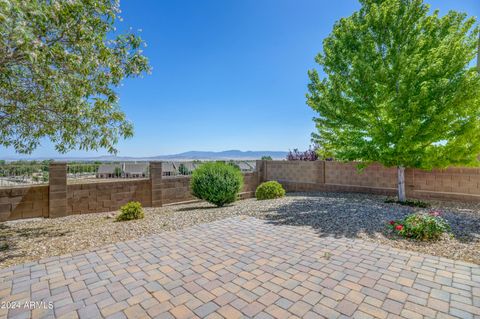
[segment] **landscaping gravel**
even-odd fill
[[[164,231],[172,231],[197,224],[240,215],[246,215],[268,220],[272,223],[311,227],[317,231],[320,236],[359,238],[404,249],[417,251],[428,254],[467,261],[480,264],[480,204],[445,202],[430,202],[433,209],[441,211],[452,227],[454,238],[447,236],[436,242],[421,242],[393,237],[386,229],[385,225],[389,220],[400,219],[412,212],[429,210],[384,203],[385,197],[372,195],[341,193],[295,193],[281,199],[260,201],[249,199],[237,202],[229,206],[217,208],[205,203],[195,203],[155,208],[145,208],[145,218],[141,220],[122,222],[116,222],[110,213],[77,215],[54,219],[44,219],[24,220],[0,223],[0,268],[53,256],[66,254],[112,243],[152,235]],[[8,247],[1,246],[6,243]]]

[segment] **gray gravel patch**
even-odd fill
[[[165,231],[173,231],[197,224],[206,223],[225,218],[245,215],[267,220],[273,224],[290,225],[301,227],[311,227],[321,236],[359,238],[404,249],[480,264],[480,204],[445,202],[430,202],[433,209],[440,210],[451,225],[455,236],[453,239],[447,236],[436,242],[426,243],[393,237],[386,230],[385,225],[389,220],[402,218],[413,211],[428,211],[428,209],[419,209],[384,203],[385,197],[373,195],[344,193],[295,193],[281,199],[261,201],[250,199],[237,202],[229,206],[217,208],[203,202],[157,208],[145,208],[145,219],[136,221],[118,222],[108,217],[112,213],[104,213],[77,215],[54,219],[40,219],[7,223],[0,223],[0,235],[8,244],[8,248],[0,252],[0,268],[52,256],[67,254],[113,243],[152,235]]]

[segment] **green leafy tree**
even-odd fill
[[[38,146],[41,138],[51,139],[60,153],[76,148],[85,150],[103,148],[116,153],[115,145],[120,137],[126,138],[132,135],[133,129],[118,105],[118,97],[115,90],[124,78],[138,76],[150,70],[147,58],[142,55],[143,40],[134,33],[117,34],[114,26],[119,18],[119,0],[45,1],[0,0],[0,145],[13,147],[19,153],[30,153]]]
[[[332,32],[323,42],[323,52],[316,57],[316,62],[322,67],[324,75],[320,76],[316,69],[309,72],[310,81],[307,102],[319,115],[315,120],[318,133],[313,134],[313,139],[336,159],[348,161],[360,161],[365,165],[371,162],[378,161],[386,166],[398,168],[398,193],[400,202],[405,200],[404,168],[443,168],[454,165],[479,165],[477,157],[480,151],[480,77],[473,63],[477,52],[479,30],[475,25],[475,19],[454,11],[442,16],[436,11],[430,14],[429,7],[421,0],[361,0],[361,9],[349,17],[336,22]]]
[[[181,163],[178,168],[178,171],[180,175],[189,175],[191,172],[190,171],[185,164]]]
[[[121,168],[119,167],[115,167],[114,170],[114,174],[113,172],[114,177],[121,177],[123,172]]]
[[[261,160],[272,160],[272,157],[270,156],[263,156],[262,155]]]

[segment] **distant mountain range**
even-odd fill
[[[230,150],[218,152],[196,151],[191,151],[178,154],[162,156],[157,156],[151,159],[217,159],[259,159],[263,156],[269,156],[275,159],[283,159],[287,156],[287,152],[279,151],[250,151]]]
[[[229,150],[225,151],[216,152],[206,151],[190,151],[177,154],[167,155],[163,155],[148,157],[111,156],[111,155],[92,157],[64,157],[60,158],[54,157],[55,160],[74,161],[139,161],[162,160],[167,160],[171,161],[176,160],[182,161],[193,160],[253,160],[260,159],[264,156],[269,156],[273,159],[285,159],[287,154],[285,151],[250,151]],[[29,160],[41,160],[52,159],[50,158],[36,158],[20,157],[16,158],[13,157],[9,158],[3,158],[7,160],[18,160],[22,159]]]

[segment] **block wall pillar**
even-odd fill
[[[67,216],[67,163],[55,162],[50,164],[49,169],[49,216],[47,217],[53,218]]]
[[[163,176],[162,166],[162,162],[158,161],[154,162],[150,162],[150,173],[151,191],[152,207],[160,207],[163,205],[162,190],[162,180]]]

